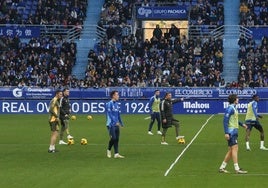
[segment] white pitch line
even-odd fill
[[[211,115],[201,127],[200,129],[189,143],[184,149],[178,156],[174,162],[170,165],[169,169],[165,172],[164,176],[167,176],[172,169],[182,156],[185,152],[190,146],[200,133],[207,124],[209,121],[215,114],[214,114],[212,115]]]
[[[147,116],[149,117],[146,117],[143,119],[147,120],[151,118],[151,116]]]
[[[268,176],[268,174],[243,174],[241,175],[243,176]],[[242,174],[233,174],[233,175],[238,176]]]

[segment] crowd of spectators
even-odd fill
[[[251,37],[252,38],[246,38],[245,36],[241,35],[238,42],[239,48],[238,61],[240,68],[238,78],[236,85],[239,87],[267,87],[268,85],[268,44],[268,40],[267,36],[263,36],[262,41],[257,41]],[[240,24],[247,27],[252,27],[267,26],[268,20],[268,5],[267,1],[263,0],[240,0]]]
[[[53,87],[58,88],[64,85],[70,85],[72,80],[71,73],[74,62],[75,64],[76,48],[76,44],[73,42],[68,42],[59,37],[50,36],[52,37],[44,38],[32,39],[27,43],[22,43],[18,37],[11,38],[9,37],[0,37],[0,86],[17,86],[21,87],[28,86],[49,87]]]
[[[67,41],[61,36],[54,36],[52,35],[48,37],[42,36],[38,38],[33,38],[26,42],[25,41],[21,42],[19,38],[15,36],[14,38],[3,36],[0,37],[0,86],[17,86],[22,87],[27,86],[50,87],[61,87],[65,85],[77,85],[78,80],[72,74],[72,68],[76,61],[76,43],[73,41]],[[64,25],[82,25],[86,15],[87,0],[7,0],[0,2],[0,24],[11,24]]]
[[[131,19],[134,4],[137,6],[169,6],[186,5],[188,10],[190,11],[190,25],[207,25],[220,26],[224,24],[224,13],[223,0],[211,0],[207,1],[203,0],[135,0],[137,1],[127,0],[124,1],[120,0],[106,0],[102,8],[102,12],[99,24],[103,26],[104,25],[114,24],[115,25],[121,24],[123,22],[127,23],[127,21]]]
[[[107,37],[96,45],[96,48],[89,51],[88,58],[89,61],[85,79],[80,83],[79,87],[108,87],[112,86],[135,87],[164,87],[187,86],[191,87],[202,86],[214,87],[225,86],[224,80],[220,76],[223,69],[222,59],[223,57],[223,41],[220,39],[215,40],[211,38],[207,38],[187,39],[186,36],[180,37],[179,32],[174,24],[169,31],[169,35],[164,35],[158,25],[154,28],[152,39],[143,39],[141,31],[137,31],[135,35],[124,31],[128,18],[122,19],[120,16],[123,11],[125,15],[131,15],[128,11],[133,5],[127,1],[108,0],[110,1],[105,1],[102,12],[101,22],[109,25],[106,32]],[[209,1],[197,0],[195,6],[199,7],[199,10],[202,15],[205,10],[205,15],[210,7]],[[212,1],[212,5],[219,6],[217,12],[223,12],[223,8],[219,1]],[[147,2],[139,1],[145,6]],[[148,4],[153,2],[147,1]]]
[[[267,0],[241,0],[240,9],[240,25],[246,26],[248,27],[252,27],[261,25],[266,26],[268,25],[268,4]]]
[[[248,40],[242,36],[241,36],[238,42],[240,48],[238,56],[239,60],[240,70],[238,78],[238,86],[241,87],[267,87],[268,85],[268,39],[267,37],[263,37],[261,43],[257,44],[252,38],[248,39]]]
[[[192,5],[190,11],[190,24],[188,25],[197,25],[201,27],[204,26],[216,26],[216,27],[220,26],[224,24],[224,13],[223,0],[204,1],[200,0],[201,1],[197,1],[197,3]]]
[[[0,24],[30,24],[45,25],[43,24],[50,25],[82,25],[86,15],[87,0],[8,0],[4,1],[0,1]]]

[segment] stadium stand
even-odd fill
[[[256,25],[263,25],[267,26],[268,22],[268,2],[265,0],[254,0],[256,1],[250,0],[241,0],[240,3],[240,16],[241,20],[240,24],[245,26],[249,26],[250,27]]]
[[[71,74],[73,66],[76,61],[76,43],[73,41],[67,41],[60,35],[51,35],[47,36],[42,36],[21,42],[19,38],[15,36],[14,38],[3,36],[0,39],[0,86],[28,86],[51,87],[60,87],[67,85],[74,87],[78,84],[78,80]],[[82,25],[86,11],[87,0],[44,0],[40,1],[36,0],[9,0],[0,2],[0,24],[19,24],[42,25]]]
[[[267,77],[268,73],[267,69],[268,65],[268,39],[267,37],[263,37],[261,43],[257,45],[253,39],[246,40],[242,37],[241,37],[238,42],[240,49],[238,56],[239,60],[240,70],[238,78],[238,83],[240,87],[266,87],[268,86],[267,81],[268,83]]]
[[[223,67],[222,60],[223,43],[221,39],[203,38],[205,39],[198,38],[197,40],[182,38],[174,35],[176,28],[173,28],[174,32],[170,30],[172,34],[167,37],[163,36],[161,29],[157,33],[157,28],[154,30],[155,36],[150,39],[142,39],[142,35],[137,32],[135,36],[130,33],[122,36],[123,26],[127,23],[128,17],[124,19],[114,15],[121,15],[122,10],[126,10],[127,15],[131,14],[127,11],[134,5],[125,1],[121,2],[117,1],[111,1],[104,3],[100,24],[109,24],[107,31],[107,38],[96,44],[95,48],[89,51],[88,58],[89,61],[83,86],[88,87],[127,86],[125,87],[151,87],[198,86],[204,86],[215,87],[224,81],[220,76]],[[205,21],[198,25],[223,24],[223,7],[221,1],[206,1],[205,5],[202,1],[176,1],[176,3],[192,5],[196,8],[191,19],[193,24],[197,24],[200,17]],[[144,6],[159,3],[160,7],[164,1],[136,1]],[[165,1],[169,3],[174,3],[174,1]]]
[[[0,24],[43,24],[52,25],[56,24],[63,25],[73,25],[82,24],[85,17],[87,0],[45,0],[41,1],[35,0],[10,0],[6,1],[0,1]]]
[[[267,42],[268,39],[267,36],[263,36],[261,40],[256,39],[252,38],[245,38],[244,36],[240,36],[240,39],[238,40],[238,44],[240,48],[239,50],[238,57],[239,61],[238,61],[240,68],[238,78],[238,83],[239,87],[268,87],[267,80],[267,72],[268,60],[267,51],[268,47]],[[267,14],[268,5],[267,1],[263,0],[254,0],[256,1],[250,0],[246,1],[242,0],[240,2],[240,24],[249,27],[247,28],[256,27],[260,27],[267,26],[267,20],[268,12]]]
[[[267,54],[267,37],[263,37],[261,42],[256,42],[252,39],[239,39],[240,50],[238,55],[240,69],[237,82],[235,81],[227,85],[221,75],[223,68],[223,40],[219,38],[205,37],[190,38],[177,36],[176,28],[169,29],[169,35],[161,34],[151,38],[144,39],[139,29],[134,35],[129,26],[134,3],[144,6],[154,5],[161,6],[165,3],[190,6],[190,26],[200,28],[200,32],[205,32],[212,27],[218,27],[224,25],[224,9],[222,0],[212,0],[208,1],[198,0],[168,0],[164,1],[150,0],[125,1],[121,0],[106,0],[102,8],[101,18],[98,24],[106,28],[107,37],[96,43],[95,48],[88,51],[88,65],[85,71],[85,78],[80,80],[71,74],[72,68],[75,63],[76,45],[75,41],[66,41],[60,36],[44,36],[21,42],[19,38],[0,37],[0,86],[21,86],[60,87],[64,85],[76,88],[119,86],[128,87],[167,87],[183,86],[196,87],[200,86],[217,87],[267,87],[267,73],[266,69],[268,65]],[[55,0],[33,1],[25,0],[9,0],[0,2],[0,24],[61,24],[65,25],[74,24],[82,24],[85,16],[87,1]],[[259,25],[266,25],[267,15],[267,2],[262,0],[246,1],[241,0],[240,12],[241,24],[246,26]]]
[[[0,86],[17,86],[21,87],[26,86],[53,87],[58,88],[67,85],[71,85],[71,73],[72,67],[75,62],[76,49],[76,45],[73,41],[69,42],[65,41],[59,37],[55,37],[51,36],[50,38],[41,38],[37,39],[33,38],[27,43],[22,43],[19,38],[1,37],[0,39],[1,43],[0,62]]]

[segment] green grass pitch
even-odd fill
[[[146,188],[163,187],[170,188],[187,187],[252,187],[268,187],[268,151],[259,151],[259,133],[254,129],[251,136],[251,152],[246,151],[244,139],[245,133],[244,129],[240,128],[239,141],[239,165],[250,172],[246,175],[235,175],[232,160],[227,167],[231,174],[218,174],[218,169],[227,150],[222,124],[222,115],[216,115],[211,118],[189,147],[184,150],[211,115],[175,115],[181,121],[181,134],[185,135],[186,145],[181,145],[176,142],[174,128],[168,130],[167,138],[168,146],[160,145],[160,135],[151,136],[147,134],[149,120],[144,119],[148,115],[122,115],[125,127],[121,129],[120,152],[126,159],[107,159],[106,154],[108,135],[105,125],[105,115],[93,115],[93,120],[87,120],[87,114],[83,115],[77,115],[77,120],[70,121],[71,132],[75,139],[75,144],[70,146],[62,145],[57,145],[58,153],[47,153],[50,133],[46,115],[0,115],[1,120],[0,127],[0,187],[17,188],[40,188],[55,187],[59,188],[74,187],[80,188],[97,187],[103,188],[108,187]],[[261,122],[268,136],[268,117],[264,116]],[[164,175],[171,165],[182,152],[185,152],[165,177]],[[80,145],[80,138],[87,138],[89,144],[84,146]],[[153,128],[153,132],[156,133],[156,123]],[[240,119],[243,120],[244,116],[240,114]],[[268,139],[266,139],[266,146],[268,146]]]

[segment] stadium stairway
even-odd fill
[[[91,26],[90,29],[94,31],[92,32],[87,32],[83,30],[82,29],[81,35],[79,40],[77,40],[77,46],[76,63],[73,68],[72,73],[72,75],[74,75],[79,79],[83,79],[85,76],[85,71],[87,66],[88,60],[87,58],[89,50],[94,48],[94,44],[96,43],[96,39],[97,37],[96,32],[97,28],[92,28]],[[84,27],[82,28],[89,29],[87,26],[92,25],[96,25],[98,22],[100,18],[101,9],[104,3],[104,0],[88,0],[87,14],[84,23]]]
[[[223,46],[224,48],[223,53],[224,53],[223,60],[223,66],[224,64],[223,73],[223,77],[227,83],[231,83],[233,81],[237,81],[237,77],[239,72],[238,60],[237,55],[238,57],[239,48],[238,44],[239,34],[239,11],[240,1],[226,0],[224,0],[224,14],[225,30],[223,38]]]

